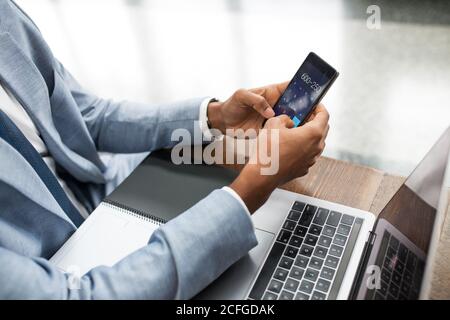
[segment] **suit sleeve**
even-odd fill
[[[194,137],[194,131],[200,138],[202,135],[199,123],[200,107],[205,97],[191,99],[183,101],[157,105],[145,104],[127,101],[116,101],[99,98],[80,86],[76,80],[63,66],[60,62],[55,59],[55,76],[60,77],[64,84],[68,88],[80,111],[90,134],[99,151],[118,153],[131,153],[144,152],[172,146],[178,142],[171,139],[171,135],[175,129],[185,129],[190,137]],[[194,141],[187,141],[188,143],[193,145]]]
[[[93,269],[80,279],[78,288],[73,288],[73,279],[61,272],[45,259],[22,256],[0,247],[0,284],[0,299],[187,299],[193,297],[215,279],[233,263],[243,256],[257,243],[250,218],[237,200],[224,190],[215,190],[211,194],[181,215],[155,231],[147,246],[133,253],[111,267],[100,266]]]

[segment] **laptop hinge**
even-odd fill
[[[350,300],[353,300],[357,298],[358,290],[359,292],[360,285],[363,279],[372,248],[375,242],[376,236],[376,232],[370,231],[366,242],[364,247],[354,280],[352,286],[349,297]]]

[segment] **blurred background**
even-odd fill
[[[37,24],[55,54],[83,85],[103,97],[156,103],[207,95],[225,99],[239,87],[247,88],[291,79],[308,53],[314,51],[336,68],[341,75],[324,100],[331,114],[331,126],[325,155],[370,166],[396,174],[407,176],[450,123],[450,1],[350,0],[143,0],[15,0]],[[370,30],[365,21],[370,15],[366,11],[370,4],[377,4],[381,10],[381,30]]]

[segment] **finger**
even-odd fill
[[[324,112],[328,114],[328,112],[324,105],[321,103],[320,103],[313,109],[314,110],[310,113],[314,116],[322,112]]]
[[[280,94],[282,94],[286,89],[289,83],[289,81],[286,81],[284,82],[272,84],[266,86],[250,89],[250,91],[255,93],[262,94],[266,92],[267,92],[268,89],[274,89]]]
[[[244,104],[251,107],[265,118],[272,118],[275,114],[273,110],[269,104],[263,96],[255,93],[248,90],[237,90],[236,95],[237,99]]]
[[[286,115],[281,115],[281,116],[276,117],[280,119],[281,125],[287,128],[293,128],[294,126],[294,122]]]
[[[267,120],[265,127],[267,129],[275,129],[288,128],[292,128],[294,125],[293,121],[287,116],[286,115],[282,115],[280,116],[274,117],[270,119]]]
[[[272,84],[265,86],[252,89],[250,89],[251,92],[264,96],[267,100],[271,106],[273,106],[286,89],[289,83],[289,81],[288,81],[280,83]]]
[[[322,131],[321,138],[318,144],[319,150],[319,155],[322,154],[325,148],[326,144],[326,141],[325,143],[329,130],[329,126],[328,124],[323,132]]]
[[[275,84],[277,90],[280,95],[283,94],[287,87],[289,83],[289,81],[286,81],[281,83]]]
[[[321,104],[318,104],[317,106],[313,108],[313,109],[305,120],[305,123],[313,120],[315,116],[317,113],[317,109],[320,108],[318,109],[325,107]]]
[[[312,117],[310,121],[306,122],[304,126],[315,126],[323,130],[327,127],[329,119],[329,114],[325,107],[321,104],[319,104],[314,110],[312,113]]]

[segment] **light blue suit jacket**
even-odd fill
[[[238,201],[225,191],[217,190],[178,217],[158,229],[151,238],[148,245],[130,255],[112,267],[97,267],[81,278],[81,289],[69,289],[69,277],[59,271],[46,260],[54,254],[76,229],[29,164],[13,147],[0,138],[0,298],[65,299],[164,299],[192,297],[257,244],[250,219]],[[69,180],[74,191],[86,206],[94,207],[99,201],[99,190],[118,176],[118,166],[104,163],[99,155],[100,151],[115,153],[136,153],[171,146],[170,135],[175,128],[185,128],[193,132],[194,122],[199,116],[200,99],[167,105],[148,106],[127,102],[115,102],[99,98],[85,91],[54,57],[37,28],[27,16],[11,1],[0,0],[0,81],[13,93],[29,114],[58,165],[59,172]]]

